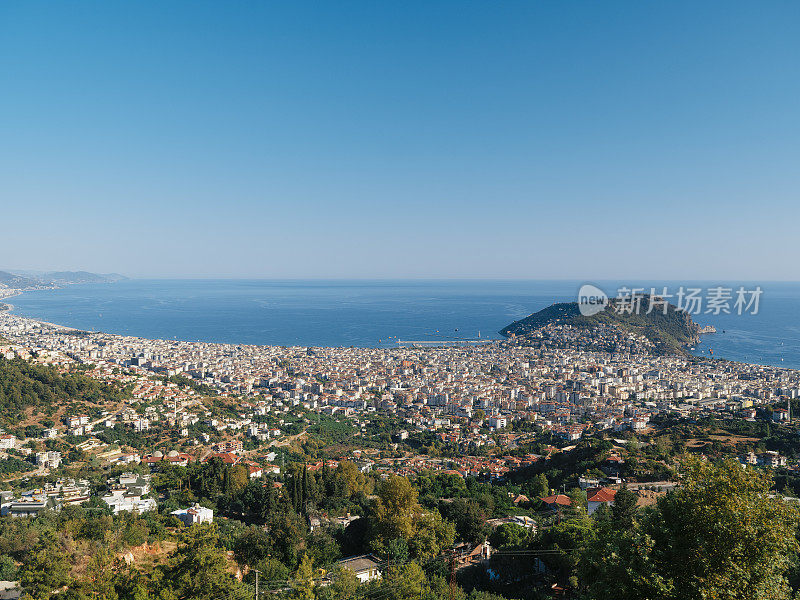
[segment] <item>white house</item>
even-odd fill
[[[177,517],[187,525],[191,525],[213,521],[213,510],[203,507],[196,503],[193,507],[185,509],[180,509],[170,512]]]
[[[36,453],[36,462],[38,465],[53,469],[58,468],[61,462],[61,453],[56,451],[49,451],[45,452],[40,452]]]
[[[141,492],[130,490],[126,488],[115,488],[102,498],[112,509],[115,514],[125,511],[139,513],[143,513],[152,510],[156,510],[156,501],[152,498],[142,498]]]
[[[345,558],[337,562],[337,566],[348,569],[354,572],[359,581],[363,583],[377,579],[381,577],[381,572],[379,568],[379,562],[371,555],[362,555]]]
[[[491,417],[488,421],[489,427],[499,429],[506,427],[508,424],[507,417]]]

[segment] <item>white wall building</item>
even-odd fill
[[[171,512],[171,514],[176,516],[187,525],[191,525],[213,521],[213,513],[212,509],[203,507],[196,503],[193,507],[185,509],[179,509]]]

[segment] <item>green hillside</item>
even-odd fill
[[[25,419],[27,413],[31,409],[43,415],[51,416],[63,408],[85,411],[91,406],[105,406],[109,403],[119,402],[130,395],[114,383],[106,383],[76,372],[63,373],[53,366],[43,365],[17,358],[11,359],[0,357],[0,428],[10,431]]]

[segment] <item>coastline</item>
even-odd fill
[[[20,290],[13,290],[13,293],[8,294],[3,292],[0,296],[0,301],[1,301],[21,295],[24,292]],[[9,306],[13,306],[11,305],[9,304]]]
[[[0,314],[5,313],[10,313],[14,310],[14,305],[5,301],[8,299],[21,295],[22,292],[14,290],[16,292],[9,294],[5,294],[0,296]]]
[[[406,350],[427,351],[462,349],[468,348],[479,349],[499,348],[504,339],[486,340],[485,345],[461,346],[433,345],[426,347],[415,346],[369,347],[313,345],[302,344],[296,345],[264,344],[253,344],[230,342],[195,341],[119,334],[100,331],[89,331],[16,314],[9,310],[1,310],[0,315],[0,325],[2,325],[3,317],[8,316],[24,323],[33,329],[50,330],[50,335],[67,334],[74,332],[85,333],[87,338],[95,338],[106,341],[111,340],[133,344],[142,344],[144,348],[149,345],[163,345],[210,348],[214,347],[225,348],[246,348],[271,352],[295,352],[299,350],[316,349],[329,352],[344,351],[383,352],[393,352]],[[783,371],[798,372],[799,368],[788,366],[778,366],[718,357],[708,357],[691,354],[685,356],[676,354],[659,357],[670,359],[687,361],[691,358],[699,359],[701,363],[714,364],[728,363],[740,367],[749,367],[775,369]],[[578,351],[579,354],[590,355],[604,352]],[[656,355],[641,358],[658,359]]]
[[[521,382],[535,376],[536,390],[531,390],[523,402],[549,402],[546,390],[553,385],[553,370],[568,365],[590,374],[601,364],[607,376],[615,380],[620,368],[660,374],[649,382],[649,392],[663,397],[645,396],[637,400],[649,404],[669,400],[679,410],[695,410],[686,406],[705,407],[726,401],[715,397],[706,381],[727,381],[743,394],[751,381],[788,382],[800,382],[800,370],[721,360],[694,360],[678,355],[645,355],[566,348],[547,348],[537,351],[498,342],[476,347],[390,348],[325,346],[286,346],[250,345],[146,338],[77,330],[4,312],[0,314],[0,336],[5,340],[3,355],[22,357],[57,365],[88,364],[100,378],[124,379],[129,376],[164,377],[183,376],[216,389],[222,395],[259,397],[279,381],[291,382],[291,388],[278,387],[281,401],[305,402],[316,409],[315,398],[326,397],[336,410],[367,410],[362,382],[367,375],[407,400],[405,388],[396,385],[400,380],[413,382],[435,406],[443,406],[445,389],[459,397],[469,397],[475,389],[452,376],[452,364],[461,364],[468,376],[483,381],[482,391],[506,385],[510,373]],[[614,402],[627,399],[630,389],[597,391],[598,402]],[[444,374],[442,391],[428,389],[423,382],[433,372]],[[673,378],[688,385],[679,396],[674,396]],[[330,391],[339,384],[346,390],[345,396]],[[397,398],[385,400],[389,409],[400,404]],[[498,364],[503,371],[494,372]]]
[[[495,331],[508,321],[503,315],[507,302],[491,298],[487,309],[475,290],[483,284],[464,283],[435,282],[434,291],[414,280],[345,282],[337,280],[181,280],[126,280],[124,289],[94,283],[57,286],[58,294],[25,294],[25,300],[14,304],[13,314],[66,329],[106,333],[143,339],[183,340],[217,344],[242,344],[260,346],[396,348],[399,340],[419,340],[425,345],[450,342],[480,343],[503,340]]]
[[[0,304],[4,304],[6,308],[0,308],[0,315],[7,314],[12,314],[15,318],[50,327],[58,330],[67,331],[79,331],[78,329],[71,327],[41,320],[12,313],[14,312],[15,306],[4,301],[10,298],[21,296],[24,292],[30,290],[14,290],[14,293],[2,296],[0,296]],[[55,288],[44,288],[47,289],[59,289],[54,287]]]
[[[116,299],[117,293],[101,291],[105,284],[69,292],[68,288],[84,288],[85,284],[73,284],[24,290],[3,289],[1,301],[24,295],[26,291],[62,290],[55,303],[38,300],[52,294],[39,295],[31,310],[40,313],[73,317],[73,324],[67,325],[53,318],[49,319],[20,315],[20,305],[7,303],[9,308],[0,313],[27,320],[29,326],[69,332],[79,331],[138,340],[180,341],[213,345],[298,348],[303,347],[390,349],[401,347],[396,340],[421,340],[430,347],[462,335],[442,327],[442,332],[433,331],[452,306],[462,323],[477,313],[470,294],[475,294],[475,286],[468,289],[456,288],[451,297],[443,295],[444,286],[434,284],[433,289],[417,296],[405,295],[395,299],[393,286],[356,284],[358,298],[367,297],[366,303],[351,303],[349,295],[342,311],[347,320],[339,321],[339,297],[326,295],[331,289],[322,286],[320,295],[316,291],[298,298],[301,306],[294,309],[295,294],[284,295],[287,282],[267,280],[262,297],[259,289],[253,294],[253,281],[233,283],[243,284],[227,296],[214,291],[205,297],[205,284],[181,288],[173,295],[171,282],[161,282],[156,286],[146,279],[146,287],[140,286],[121,292],[127,304],[115,304],[104,319],[98,319],[98,311]],[[695,359],[730,362],[782,369],[800,370],[796,357],[788,350],[793,347],[791,337],[779,338],[774,330],[763,334],[762,340],[774,340],[770,347],[781,348],[780,353],[762,349],[765,345],[751,345],[741,337],[732,339],[726,349],[720,334],[701,337],[688,355]],[[511,290],[506,301],[506,289],[488,304],[482,297],[480,307],[486,306],[485,314],[498,321],[497,305],[517,301],[521,293],[531,294],[531,286],[521,290]],[[223,306],[216,318],[217,300],[236,299],[239,289],[245,290],[241,300],[259,304],[252,310],[242,303]],[[408,327],[410,314],[414,319],[419,311],[427,318],[426,333],[415,333]],[[399,323],[394,329],[381,322],[378,327],[370,320],[378,311]],[[195,303],[185,312],[185,299],[199,296],[204,300],[205,306]],[[139,305],[144,288],[150,303],[146,306]],[[485,319],[473,328],[489,332]],[[485,336],[479,341],[490,340],[498,344],[505,339]],[[144,308],[131,320],[129,309]],[[549,287],[541,292],[559,294],[560,290]],[[380,303],[371,305],[373,288]],[[438,303],[429,303],[429,297],[439,294]],[[382,298],[390,296],[394,305],[384,304]],[[243,316],[234,311],[240,307],[248,310]],[[308,298],[313,298],[316,304],[310,311]],[[531,305],[541,302],[541,298],[533,297]],[[73,316],[74,300],[80,301]],[[423,310],[418,311],[415,303],[418,299]],[[461,340],[478,341],[464,335]],[[368,332],[362,331],[362,322],[362,318]],[[198,307],[210,310],[201,314]],[[463,333],[471,328],[461,325]],[[371,331],[379,330],[372,340]],[[715,352],[709,356],[708,348],[713,348]],[[489,296],[495,291],[489,286]],[[413,326],[420,330],[415,320]]]

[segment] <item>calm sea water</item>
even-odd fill
[[[581,281],[350,281],[206,280],[129,280],[113,284],[70,286],[62,289],[29,292],[10,300],[17,314],[78,328],[151,338],[254,344],[336,346],[393,346],[396,339],[417,340],[499,338],[497,331],[509,323],[556,302],[575,300]],[[800,283],[764,283],[759,315],[695,315],[696,322],[715,325],[719,333],[705,336],[694,353],[707,355],[712,348],[716,357],[780,366],[800,368]],[[620,287],[621,282],[595,282],[610,294]],[[628,285],[651,286],[643,282],[624,282]],[[737,288],[739,283],[722,284]],[[657,282],[659,288],[671,283]],[[695,285],[707,287],[718,283]]]

